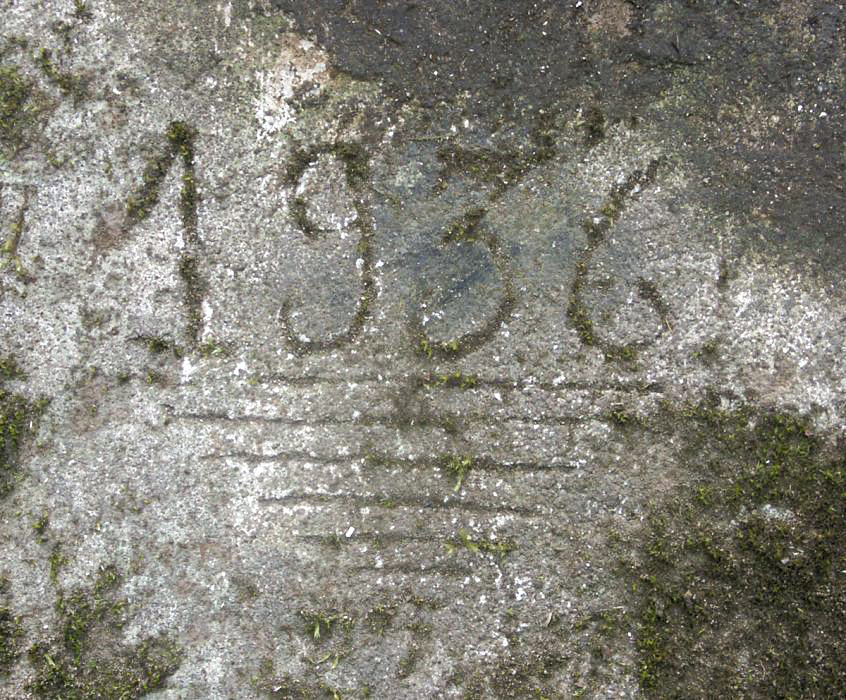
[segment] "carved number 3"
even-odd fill
[[[323,340],[303,340],[293,328],[290,302],[283,303],[282,318],[288,343],[298,354],[335,349],[354,340],[360,332],[369,314],[375,297],[373,271],[372,231],[371,218],[362,190],[367,173],[366,155],[360,146],[346,143],[335,143],[297,152],[288,171],[290,185],[296,187],[306,170],[321,154],[330,153],[343,162],[347,181],[356,196],[354,201],[361,235],[358,250],[363,263],[361,267],[361,292],[356,310],[347,330]],[[504,282],[504,294],[495,314],[482,327],[451,340],[438,341],[430,339],[424,330],[419,313],[414,314],[410,322],[410,330],[418,353],[428,358],[455,359],[476,349],[491,339],[497,330],[510,316],[515,304],[515,294],[509,262],[496,237],[481,224],[486,211],[479,209],[469,212],[452,224],[444,234],[443,244],[460,242],[481,243],[486,247]],[[314,239],[319,235],[317,228],[308,221],[305,201],[298,196],[293,202],[291,209],[307,238]]]

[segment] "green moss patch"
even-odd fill
[[[26,191],[23,202],[18,211],[17,215],[11,223],[7,237],[0,247],[0,270],[10,266],[23,282],[30,282],[34,280],[26,271],[18,251],[25,224],[25,217],[29,202],[30,191]],[[4,369],[0,373],[2,379],[6,373]],[[12,376],[6,376],[5,378],[15,378]]]
[[[71,96],[77,102],[83,99],[87,96],[87,88],[86,83],[83,77],[59,69],[53,59],[51,51],[43,47],[36,56],[36,62],[44,76],[58,87],[64,95]]]
[[[178,359],[182,357],[184,353],[182,348],[174,341],[170,338],[161,336],[139,334],[130,338],[131,341],[142,343],[151,355],[162,355],[171,352],[173,356]]]
[[[553,678],[567,659],[558,652],[536,652],[527,651],[515,658],[487,664],[481,669],[473,669],[466,674],[460,673],[453,677],[454,684],[463,688],[460,697],[463,700],[475,700],[479,698],[550,700],[562,697],[553,687]]]
[[[138,698],[151,691],[163,687],[166,680],[179,666],[180,656],[174,642],[162,636],[148,638],[133,646],[124,645],[119,638],[124,621],[127,602],[116,597],[121,577],[113,566],[102,567],[93,588],[67,593],[59,591],[56,606],[59,622],[58,635],[52,640],[34,644],[27,653],[35,674],[28,688],[37,698],[71,700],[92,700],[102,698]]]
[[[0,66],[0,146],[4,146],[4,151],[16,151],[22,144],[32,112],[31,97],[33,90],[32,82],[23,76],[16,66]]]
[[[585,141],[587,145],[592,147],[598,143],[605,137],[606,127],[606,122],[605,117],[602,111],[599,107],[594,105],[588,108],[584,113]]]
[[[288,676],[259,685],[265,693],[268,697],[277,700],[341,700],[345,697],[349,697],[337,689],[324,682],[318,683],[308,683]],[[358,694],[352,697],[370,697],[367,695]]]
[[[722,411],[712,401],[671,413],[682,428],[686,449],[683,456],[695,481],[654,509],[643,532],[641,559],[629,569],[636,612],[640,683],[646,697],[834,698],[846,696],[846,503],[846,456],[829,454],[806,419],[780,413],[755,417],[747,410]]]
[[[49,514],[46,512],[32,523],[32,528],[35,533],[36,541],[39,543],[45,543],[48,539],[46,532],[49,525]]]
[[[0,380],[6,380],[21,379],[25,378],[25,375],[19,366],[15,357],[13,356],[7,356],[0,359]]]
[[[444,471],[455,479],[454,492],[459,492],[467,476],[474,466],[475,461],[472,457],[466,456],[443,457],[441,464]]]
[[[5,599],[0,605],[0,676],[8,674],[20,656],[21,650],[21,641],[23,634],[23,630],[19,620],[5,604]],[[9,580],[0,577],[0,597],[5,598]]]
[[[19,453],[25,439],[32,434],[38,419],[46,407],[46,400],[42,400],[32,403],[24,397],[6,390],[0,387],[0,498],[11,492],[20,473],[20,469],[18,461]]]
[[[503,560],[507,554],[515,549],[515,545],[509,541],[499,540],[494,540],[483,538],[472,538],[467,531],[461,530],[456,538],[447,540],[446,545],[450,555],[460,549],[465,549],[468,551],[483,555],[490,555],[496,559]]]
[[[197,350],[201,357],[205,358],[224,357],[231,355],[231,348],[225,343],[212,339],[211,339],[198,346]]]
[[[442,238],[442,243],[461,242],[473,242],[479,240],[480,235],[479,226],[486,213],[486,209],[479,208],[472,209],[459,217],[448,226],[443,233]]]
[[[480,379],[474,375],[465,374],[460,371],[438,374],[432,373],[428,373],[421,376],[416,379],[414,384],[415,388],[429,389],[436,388],[446,388],[473,389],[478,387],[480,383]]]
[[[306,626],[306,632],[316,643],[331,637],[337,626],[341,626],[347,633],[355,623],[354,618],[336,610],[312,610],[302,609],[299,614],[304,621]]]
[[[206,285],[200,273],[199,262],[195,256],[186,253],[181,256],[178,268],[179,275],[182,280],[184,288],[183,296],[187,309],[188,322],[186,328],[186,332],[191,342],[196,343],[199,337],[202,325],[202,302],[207,290]]]

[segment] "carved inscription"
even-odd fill
[[[374,233],[367,184],[370,173],[368,154],[360,144],[337,141],[295,151],[287,167],[287,182],[295,190],[290,205],[291,218],[308,243],[320,240],[325,232],[311,219],[306,198],[295,192],[305,173],[323,155],[331,155],[341,162],[346,182],[354,196],[355,222],[360,234],[356,249],[360,288],[355,309],[346,329],[315,340],[297,331],[291,299],[282,300],[280,313],[285,342],[297,354],[328,352],[354,342],[371,314],[376,297],[374,271]],[[179,260],[179,273],[184,285],[184,298],[188,319],[186,333],[192,343],[197,343],[202,324],[201,303],[207,290],[199,266],[201,243],[197,231],[197,194],[193,143],[197,135],[194,128],[177,120],[168,125],[165,148],[147,163],[140,184],[126,202],[122,229],[127,231],[148,217],[158,201],[161,184],[174,163],[180,162],[183,170],[179,209],[185,236],[185,248]],[[425,329],[420,310],[423,300],[418,300],[408,324],[416,353],[426,360],[455,360],[486,345],[511,317],[517,301],[511,263],[498,238],[486,222],[486,208],[467,210],[443,231],[441,245],[481,245],[487,251],[502,281],[502,297],[493,313],[479,328],[447,340],[433,339]],[[583,227],[587,235],[587,244],[575,262],[575,277],[570,291],[568,316],[582,343],[600,349],[609,360],[632,362],[640,348],[654,342],[654,338],[626,344],[614,343],[599,331],[584,300],[584,293],[595,251],[607,243],[608,235],[629,203],[639,197],[654,181],[663,161],[655,159],[642,170],[635,170],[621,183],[612,188],[601,208],[584,220]],[[658,335],[670,326],[669,309],[655,284],[647,279],[637,279],[637,293],[662,321]]]

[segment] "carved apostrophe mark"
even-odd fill
[[[474,209],[455,220],[445,231],[442,238],[444,244],[456,242],[481,243],[485,245],[503,281],[504,289],[503,297],[494,315],[478,330],[470,331],[457,338],[440,341],[432,340],[425,331],[419,311],[411,316],[409,323],[410,331],[417,353],[429,359],[454,359],[462,357],[477,349],[492,339],[501,326],[508,321],[516,303],[516,295],[513,283],[510,262],[501,247],[497,238],[494,234],[482,227],[482,221],[487,211],[483,209]]]
[[[294,330],[291,313],[291,304],[289,300],[282,302],[281,317],[287,343],[296,354],[303,354],[333,350],[353,341],[357,338],[370,314],[375,295],[375,282],[373,274],[372,228],[370,211],[363,192],[363,187],[369,171],[367,153],[359,144],[338,142],[315,146],[307,151],[299,150],[295,152],[287,172],[289,184],[295,188],[307,170],[321,154],[330,153],[343,163],[346,181],[354,195],[353,202],[357,214],[356,221],[361,234],[357,247],[361,280],[361,291],[356,309],[347,329],[322,340],[305,339]],[[295,197],[291,206],[293,218],[308,240],[317,240],[322,232],[308,217],[306,203],[303,197]]]
[[[180,216],[185,236],[185,245],[177,267],[184,286],[184,298],[188,319],[186,332],[191,343],[196,343],[200,335],[202,320],[201,304],[207,290],[199,272],[198,258],[201,245],[198,234],[197,204],[198,196],[196,186],[194,152],[195,129],[184,122],[175,121],[170,123],[166,131],[167,145],[163,151],[148,161],[142,176],[142,183],[127,200],[122,229],[127,232],[139,223],[147,219],[158,202],[161,184],[178,156],[182,163],[183,171],[179,206]]]
[[[607,359],[631,362],[636,359],[637,351],[657,339],[670,325],[668,308],[654,283],[642,278],[638,279],[638,295],[649,304],[661,320],[661,329],[654,339],[625,344],[616,344],[599,336],[595,328],[582,295],[586,283],[594,253],[605,240],[609,231],[619,219],[626,206],[637,198],[645,188],[654,182],[658,169],[664,162],[663,158],[651,160],[645,171],[637,169],[621,184],[614,186],[600,209],[582,223],[588,242],[577,262],[567,313],[583,344],[601,349]]]

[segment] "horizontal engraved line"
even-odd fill
[[[303,451],[292,451],[281,453],[275,453],[268,455],[246,452],[212,453],[201,455],[199,459],[206,460],[235,459],[251,463],[261,463],[283,461],[298,461],[325,464],[351,464],[365,459],[366,455],[346,455],[326,456],[316,455]]]
[[[471,471],[491,471],[496,472],[558,470],[570,471],[574,470],[579,466],[570,463],[556,462],[547,463],[532,461],[504,461],[496,460],[485,457],[471,457],[472,464],[467,468]],[[445,454],[437,458],[410,459],[381,454],[369,454],[364,457],[368,467],[374,468],[390,466],[405,467],[430,468],[444,468],[444,459],[448,459],[454,455]]]
[[[352,383],[383,383],[385,379],[380,379],[378,375],[370,375],[348,376],[347,377],[326,375],[303,375],[298,377],[275,374],[268,375],[258,375],[255,377],[258,382],[264,382],[305,386],[309,386],[325,384],[330,385]]]
[[[366,375],[349,377],[324,375],[287,376],[283,375],[260,375],[256,377],[257,386],[264,382],[297,386],[362,384],[371,383],[386,386],[406,385],[417,390],[439,390],[470,391],[475,388],[486,387],[502,389],[521,389],[532,388],[552,392],[559,392],[563,390],[598,391],[612,391],[661,394],[665,392],[665,388],[660,382],[632,381],[607,381],[603,382],[574,380],[554,381],[534,381],[523,379],[516,380],[505,378],[486,378],[475,375],[467,375],[472,381],[472,386],[454,385],[448,382],[438,383],[436,373],[425,375],[374,376]],[[221,383],[232,383],[229,378],[217,380]]]
[[[522,389],[533,388],[551,392],[559,392],[563,390],[594,391],[612,391],[650,393],[664,393],[664,388],[660,383],[635,381],[631,382],[602,382],[579,381],[541,382],[522,380],[496,379],[477,378],[477,386],[508,389]],[[436,386],[426,387],[432,389],[442,389],[448,385]],[[454,389],[466,391],[460,387],[450,387]]]
[[[237,423],[256,423],[275,424],[295,426],[350,425],[364,426],[371,425],[380,425],[388,422],[389,417],[373,416],[365,416],[355,419],[347,419],[319,417],[311,418],[290,418],[279,416],[234,415],[218,412],[202,412],[200,413],[185,413],[172,415],[170,419],[183,420],[214,421],[221,421]]]
[[[611,422],[601,415],[548,415],[532,416],[506,415],[475,413],[445,413],[440,416],[422,416],[412,419],[400,417],[392,414],[364,416],[349,419],[324,417],[306,418],[291,418],[279,416],[233,415],[220,412],[202,412],[175,414],[169,417],[176,420],[217,421],[239,423],[274,424],[292,426],[316,426],[353,425],[363,427],[381,426],[396,427],[427,427],[442,428],[443,420],[448,419],[459,420],[465,423],[475,424],[493,421],[497,423],[510,422],[526,424],[573,425],[592,421]]]
[[[384,564],[378,567],[374,565],[359,565],[348,567],[351,571],[386,574],[397,573],[411,575],[434,575],[455,577],[472,575],[477,570],[464,566],[446,564],[442,565],[436,564],[428,566],[413,562],[400,562],[393,564]]]
[[[376,532],[356,532],[348,536],[340,533],[308,534],[298,536],[300,540],[315,542],[319,544],[339,545],[348,544],[358,541],[374,543],[378,546],[380,543],[393,544],[407,542],[426,542],[433,543],[443,546],[444,542],[444,537],[434,537],[430,535],[422,535],[392,531],[380,533]]]
[[[203,455],[199,459],[208,460],[231,459],[239,460],[254,464],[293,461],[338,465],[364,462],[369,470],[388,466],[433,469],[443,467],[443,462],[435,459],[412,459],[382,454],[363,454],[330,456],[314,455],[301,451],[293,451],[266,455],[246,452],[214,453]],[[472,470],[501,472],[516,471],[546,471],[551,470],[572,471],[578,468],[576,464],[560,462],[549,463],[529,461],[498,461],[482,457],[478,457],[473,460]]]
[[[355,506],[379,506],[391,509],[399,507],[419,508],[437,510],[448,510],[455,509],[481,513],[508,513],[527,516],[537,516],[542,515],[539,510],[507,505],[496,506],[466,501],[460,501],[447,497],[447,500],[424,499],[398,495],[368,496],[358,494],[328,493],[316,493],[312,494],[289,494],[282,496],[260,496],[258,502],[264,504],[276,504],[323,503],[327,504],[340,503]]]

